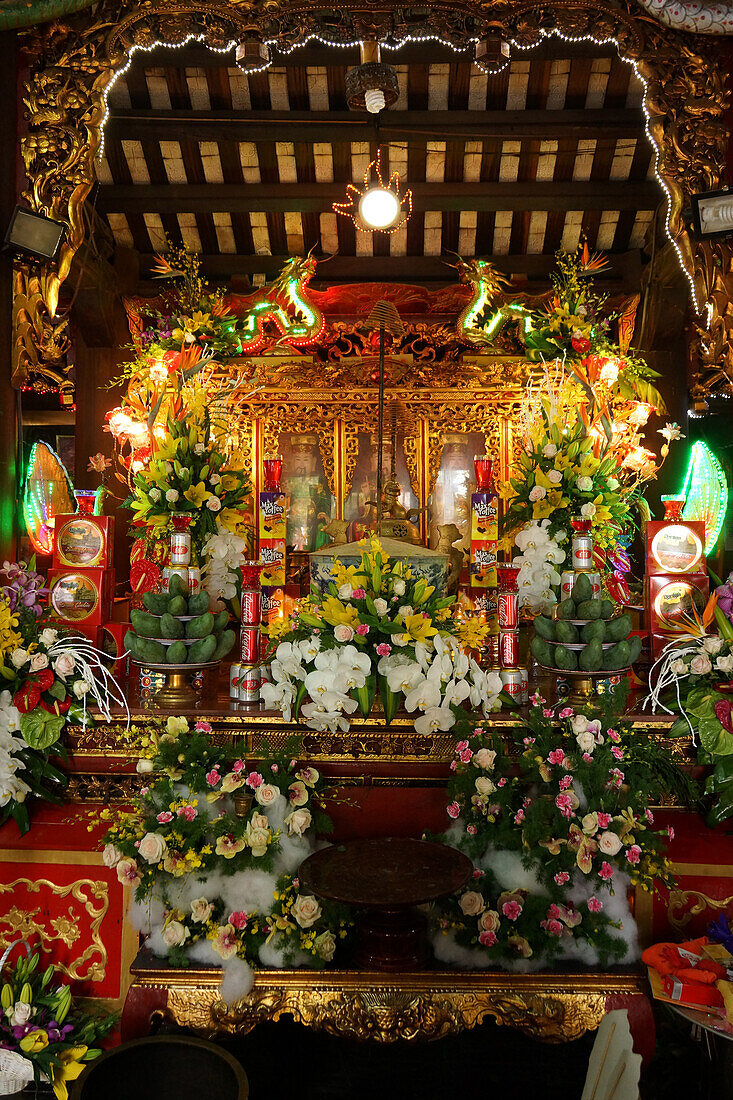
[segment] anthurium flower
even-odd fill
[[[88,1049],[84,1044],[79,1046],[70,1047],[56,1055],[55,1063],[51,1067],[51,1073],[53,1089],[58,1100],[68,1100],[68,1093],[67,1082],[76,1080],[86,1068],[82,1060]]]
[[[203,482],[198,482],[184,491],[184,497],[192,503],[196,508],[200,508],[210,495]]]

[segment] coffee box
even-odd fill
[[[53,557],[53,567],[104,568],[112,564],[114,539],[114,518],[109,516],[98,516],[82,513],[72,515],[62,514],[55,516],[55,531]]]
[[[48,575],[49,605],[52,621],[81,630],[96,642],[99,627],[111,620],[114,591],[114,569],[110,568],[51,568]]]

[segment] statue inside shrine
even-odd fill
[[[379,516],[379,534],[418,545],[421,543],[419,527],[414,522],[426,508],[405,508],[400,502],[401,489],[399,483],[393,473],[384,485]],[[370,507],[370,521],[377,529],[377,502],[370,499],[367,503]]]
[[[287,458],[284,488],[290,502],[287,516],[286,539],[288,548],[295,551],[310,552],[323,546],[330,540],[325,528],[331,518],[331,498],[320,465],[318,450],[318,438],[314,435],[293,436],[291,438],[291,450]]]

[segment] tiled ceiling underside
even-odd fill
[[[209,269],[222,274],[250,273],[278,258],[309,251],[336,253],[342,263],[352,257],[373,257],[363,270],[378,270],[375,258],[396,259],[395,274],[410,272],[426,256],[433,265],[452,254],[506,257],[506,267],[521,270],[520,257],[551,257],[558,248],[574,249],[583,234],[591,246],[619,254],[642,247],[662,193],[654,179],[652,150],[644,132],[641,83],[614,52],[555,43],[515,57],[503,73],[489,77],[466,60],[453,61],[437,48],[389,56],[399,73],[400,98],[391,110],[381,113],[379,138],[369,116],[348,111],[344,89],[346,69],[359,59],[349,50],[303,50],[248,79],[230,60],[199,48],[140,55],[112,89],[98,202],[118,243],[148,256],[163,247],[165,234],[202,253]],[[408,224],[393,235],[358,233],[351,222],[330,210],[349,182],[360,182],[380,143],[383,162],[413,189],[416,207]]]

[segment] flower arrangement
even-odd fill
[[[561,576],[557,568],[565,561],[566,553],[548,531],[549,521],[545,519],[540,521],[533,521],[524,527],[516,534],[514,542],[521,553],[513,559],[514,564],[519,566],[519,571],[517,576],[520,608],[526,608],[531,615],[551,613],[552,607],[558,600],[552,587],[560,584]]]
[[[387,724],[391,722],[401,701],[409,713],[419,712],[414,728],[421,734],[451,729],[463,714],[461,704],[467,700],[487,713],[501,708],[502,685],[498,674],[485,672],[465,654],[452,632],[465,630],[467,644],[475,642],[471,625],[457,628],[450,616],[454,597],[437,598],[424,579],[414,577],[407,562],[391,560],[375,537],[365,547],[359,566],[334,565],[334,579],[326,596],[314,589],[308,602],[296,611],[293,631],[280,642],[271,665],[273,682],[261,688],[266,705],[279,709],[287,721],[302,717],[310,729],[335,731],[349,729],[348,716],[358,709],[365,718],[369,714],[378,690]]]
[[[655,819],[647,806],[666,789],[688,790],[686,783],[652,741],[604,711],[584,713],[566,705],[557,714],[535,695],[525,727],[518,729],[519,761],[508,756],[503,740],[479,728],[456,745],[447,812],[453,823],[443,839],[471,856],[475,865],[474,878],[465,891],[442,904],[434,913],[434,946],[438,959],[476,966],[505,965],[544,965],[560,956],[603,965],[635,955],[635,931],[624,893],[629,883],[651,890],[657,883],[670,883],[664,836],[653,828]]]
[[[51,762],[51,757],[65,757],[60,736],[68,722],[90,723],[86,700],[89,692],[104,709],[108,695],[118,696],[118,689],[102,664],[98,652],[82,637],[64,634],[47,623],[47,613],[40,600],[47,594],[41,578],[28,563],[4,563],[1,575],[0,624],[0,699],[0,824],[12,816],[23,833],[30,825],[27,798],[31,794],[46,800],[56,800],[65,777]]]
[[[241,565],[247,558],[251,545],[251,540],[231,531],[221,529],[209,537],[203,547],[202,552],[205,559],[205,565],[202,571],[203,586],[209,594],[212,608],[221,607],[222,602],[238,620],[241,616],[240,600],[242,583]]]
[[[733,626],[719,605],[716,591],[701,614],[694,608],[678,622],[666,624],[677,629],[678,634],[667,646],[653,668],[650,678],[654,685],[643,705],[678,716],[670,731],[671,737],[690,733],[698,747],[698,763],[713,767],[705,785],[705,793],[713,799],[706,818],[712,827],[733,816],[733,708],[730,695],[715,688],[729,685],[733,679]],[[709,632],[713,625],[717,626],[719,634]]]
[[[295,870],[312,849],[312,835],[330,831],[330,822],[321,808],[323,781],[317,770],[296,761],[297,739],[282,752],[250,766],[232,756],[232,747],[211,744],[209,724],[199,721],[192,730],[184,718],[170,717],[131,731],[132,742],[143,752],[137,769],[152,776],[130,812],[102,811],[101,817],[110,823],[103,855],[105,865],[115,868],[119,881],[133,888],[136,901],[134,918],[149,937],[147,945],[174,965],[186,965],[192,959],[224,966],[228,973],[251,985],[251,963],[322,966],[332,960],[338,941],[346,938],[350,924],[345,909],[300,893]]]
[[[37,1084],[50,1081],[57,1100],[68,1100],[68,1083],[79,1077],[87,1063],[102,1053],[97,1044],[112,1030],[116,1018],[112,1015],[98,1016],[83,1012],[73,1005],[70,987],[60,983],[53,964],[40,973],[41,954],[33,951],[6,970],[0,994],[0,1079],[9,1086],[4,1092],[19,1091],[32,1080]]]

